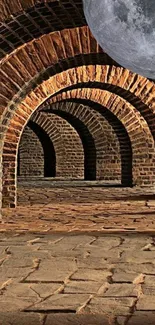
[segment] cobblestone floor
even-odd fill
[[[106,325],[110,324],[121,325],[146,325],[144,324],[155,325],[155,237],[147,235],[135,235],[131,234],[113,235],[71,235],[67,234],[62,236],[57,234],[17,234],[0,234],[0,325],[20,324],[61,325],[69,325],[73,324],[82,325],[86,324],[91,325]]]
[[[155,189],[145,188],[131,188],[109,187],[102,187],[100,183],[90,182],[86,182],[84,187],[84,182],[57,182],[57,188],[50,182],[31,182],[29,183],[22,183],[18,189],[18,207],[15,209],[3,209],[3,223],[0,224],[0,231],[16,231],[20,232],[24,231],[41,232],[70,232],[74,233],[79,232],[116,232],[120,231],[141,232],[155,232]]]
[[[57,187],[51,186],[50,182],[32,182],[28,184],[21,183],[18,189],[18,207],[14,209],[3,209],[3,220],[0,226],[0,325],[86,325],[155,325],[155,200],[154,189],[103,187],[99,183],[93,184],[73,183],[71,187],[69,182],[63,183],[59,182]]]

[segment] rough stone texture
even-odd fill
[[[5,223],[1,224],[0,247],[0,272],[1,276],[0,285],[1,289],[0,304],[3,309],[2,322],[9,325],[11,312],[13,323],[17,317],[24,317],[23,322],[28,322],[27,314],[31,316],[32,325],[37,318],[41,325],[50,323],[59,324],[81,324],[85,322],[93,325],[102,324],[112,325],[141,324],[154,324],[155,316],[155,286],[154,249],[155,239],[153,233],[155,229],[154,224],[154,190],[141,188],[131,189],[121,188],[111,189],[98,186],[101,182],[77,182],[72,182],[73,188],[69,187],[71,183],[66,181],[46,182],[37,180],[39,182],[19,183],[24,187],[19,187],[19,206],[16,210],[3,209]],[[138,234],[137,232],[145,232],[149,230],[152,234]],[[56,183],[62,186],[56,188]],[[129,233],[123,234],[122,230]],[[129,234],[135,230],[135,234]],[[108,236],[107,232],[112,232]]]
[[[46,321],[45,325],[51,325],[52,321],[54,325],[68,325],[72,324],[77,325],[83,325],[87,324],[92,325],[109,325],[108,317],[107,317],[104,315],[77,315],[71,314],[65,315],[67,314],[64,314],[60,315],[48,315]]]
[[[29,324],[36,322],[41,325],[46,324],[83,324],[86,322],[93,325],[98,324],[116,325],[129,324],[145,324],[140,322],[145,321],[146,324],[154,324],[155,316],[155,296],[150,289],[150,293],[144,291],[145,286],[155,281],[154,259],[146,264],[146,256],[141,255],[141,248],[136,246],[136,240],[140,242],[142,246],[153,245],[155,240],[154,236],[125,234],[101,235],[97,234],[91,235],[52,234],[14,233],[1,233],[0,238],[0,272],[1,276],[0,291],[0,305],[3,311],[1,314],[0,324],[27,324],[29,318]],[[124,281],[116,284],[113,280],[113,274],[120,272],[120,264],[122,273],[130,272],[136,276],[130,283]],[[93,246],[99,241],[100,243],[99,249],[103,256],[102,259],[93,256]],[[137,261],[124,262],[123,255],[124,252],[130,256],[130,252],[137,255]],[[116,263],[115,257],[118,247],[121,253]],[[109,259],[104,258],[105,250],[109,255]],[[129,246],[124,245],[129,240]],[[31,261],[27,265],[27,258]],[[55,248],[55,253],[51,255]],[[7,269],[12,272],[7,273]],[[145,253],[149,254],[150,250]],[[20,261],[22,256],[22,264]]]
[[[0,224],[0,231],[11,231],[15,230],[19,232],[23,231],[48,232],[56,231],[63,232],[70,232],[74,233],[79,232],[120,232],[124,231],[133,232],[155,232],[154,207],[155,198],[154,193],[154,188],[122,188],[118,187],[114,188],[107,188],[105,182],[99,181],[88,182],[82,181],[54,181],[50,179],[44,181],[35,179],[30,182],[19,182],[18,195],[18,205],[16,209],[3,209],[3,223]],[[151,255],[149,260],[154,257],[155,251],[154,244],[146,241],[145,247],[141,241],[134,238],[134,243],[136,248],[142,252],[139,261],[144,257],[149,258],[148,250]],[[109,258],[109,249],[111,249],[111,254],[117,259],[120,253],[119,248],[120,238],[111,240],[110,244],[107,240],[104,250],[104,256]],[[123,244],[125,251],[123,255],[124,262],[136,261],[137,257],[136,252],[130,252],[130,238],[126,238]],[[94,263],[97,256],[101,258],[100,249],[103,245],[101,240],[97,239],[90,247],[94,256]],[[128,278],[129,283],[132,279],[134,271],[132,272],[129,268],[129,272],[122,274],[122,279]],[[114,273],[114,278],[119,282],[120,274]],[[52,252],[52,246],[43,244]],[[112,250],[116,246],[117,256]],[[121,269],[121,265],[119,265],[119,273],[124,273]],[[150,275],[153,271],[150,267]],[[99,264],[103,265],[101,259]],[[139,273],[141,267],[139,263]],[[78,243],[76,249],[78,252]],[[69,250],[68,255],[72,253]]]
[[[0,325],[11,325],[9,324],[16,325],[34,325],[39,324],[37,325],[42,325],[42,323],[40,315],[35,313],[22,313],[16,312],[18,311],[6,313],[1,311]]]
[[[129,320],[128,325],[139,325],[143,324],[154,325],[155,321],[155,313],[153,312],[143,312],[135,311],[134,315]]]

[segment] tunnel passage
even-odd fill
[[[24,130],[19,146],[18,159],[18,176],[24,176],[23,171],[25,167],[25,176],[36,176],[70,178],[79,178],[87,180],[91,180],[96,179],[96,152],[94,140],[86,126],[78,119],[68,114],[59,113],[47,114],[41,114],[38,117],[36,112]],[[45,161],[44,166],[44,175],[42,171],[43,161]]]
[[[47,177],[67,178],[74,179],[78,178],[80,179],[84,179],[84,156],[83,145],[78,133],[76,131],[71,125],[68,121],[54,114],[38,113],[37,114],[37,110],[29,122],[38,127],[38,131],[43,130],[44,133],[53,146],[54,154],[54,158],[51,164],[51,159],[47,161],[49,161],[49,165],[50,173],[48,174],[38,173],[40,172],[34,173],[34,168],[31,169],[29,176],[35,176],[39,175]],[[37,160],[43,162],[44,157],[42,156],[40,160],[39,147],[37,141],[35,141],[35,149],[34,146],[34,141],[31,134],[27,135],[27,126],[24,130],[23,135],[21,139],[19,149],[18,155],[22,163],[22,151],[25,155],[25,163],[29,165],[34,162],[34,155],[33,148],[36,152],[36,156]],[[50,156],[52,153],[51,149],[46,141],[48,148],[47,152]],[[38,132],[38,140],[40,137],[40,133]],[[18,170],[21,163],[18,163]],[[38,167],[39,170],[39,164]],[[21,174],[22,177],[22,171]]]
[[[143,80],[140,76],[136,76],[122,68],[105,66],[100,66],[96,65],[94,66],[78,67],[67,70],[69,71],[64,71],[53,76],[43,79],[43,75],[40,75],[40,82],[36,84],[37,80],[32,77],[30,78],[32,82],[25,88],[23,88],[24,93],[20,92],[19,96],[17,96],[14,88],[10,93],[8,89],[7,97],[9,101],[15,96],[11,105],[11,112],[9,111],[7,106],[4,112],[2,124],[6,130],[3,133],[2,145],[3,149],[2,156],[2,163],[3,167],[2,172],[3,177],[2,188],[2,198],[3,206],[7,206],[12,207],[16,206],[16,170],[17,153],[20,136],[26,123],[34,111],[51,96],[56,94],[60,90],[64,89],[68,86],[80,84],[89,81],[91,82],[99,80],[103,83],[117,85],[122,88],[122,92],[127,89],[129,93],[133,93],[136,97],[140,98],[139,104],[140,106],[140,101],[144,102],[145,107],[147,103],[147,112],[151,112],[151,108],[153,96],[153,84],[147,80]],[[154,164],[153,166],[154,159],[154,144],[152,147],[152,153],[150,153],[150,162],[149,166],[146,165],[147,161],[144,161],[145,158],[143,154],[143,166],[140,168],[140,161],[138,157],[134,162],[139,164],[139,170],[134,179],[135,184],[142,185],[149,185],[154,183]],[[85,89],[79,90],[80,92],[84,91],[87,98],[92,95],[99,99],[102,99],[102,91],[92,88],[87,95]],[[146,92],[148,95],[146,99],[145,98]],[[147,174],[144,169],[144,168],[147,168]],[[122,105],[120,105],[120,110],[122,110]],[[74,92],[77,98],[76,90]],[[5,103],[3,99],[3,108]],[[8,156],[12,158],[9,161]],[[7,117],[7,113],[9,114],[9,118]],[[30,94],[31,89],[31,96],[27,95]],[[110,101],[110,94],[109,96],[109,103]],[[139,105],[139,111],[141,108]],[[132,123],[130,124],[132,128]]]
[[[84,178],[83,172],[84,166],[83,167],[84,153],[81,149],[82,143],[78,134],[74,128],[63,118],[58,115],[58,110],[61,115],[66,112],[74,117],[85,125],[85,129],[87,128],[94,141],[96,152],[96,179],[101,180],[118,182],[124,184],[129,185],[129,161],[132,160],[132,153],[127,155],[128,143],[128,137],[124,137],[124,129],[116,117],[105,108],[97,109],[97,104],[93,106],[91,102],[90,106],[74,102],[65,101],[63,102],[51,105],[50,113],[41,112],[36,111],[31,118],[32,121],[39,125],[47,134],[53,144],[56,157],[56,177],[73,178]],[[126,152],[126,156],[122,154],[123,148]],[[124,163],[126,169],[122,171]],[[125,181],[125,177],[127,178],[127,182]],[[92,153],[92,148],[89,148]],[[84,168],[87,169],[87,164]],[[127,165],[128,167],[128,173],[127,170]]]
[[[86,126],[87,124],[88,113],[84,105],[86,105],[96,113],[96,118],[98,117],[96,112],[100,113],[101,117],[104,117],[109,124],[112,128],[114,132],[118,142],[118,144],[115,152],[110,156],[108,151],[105,155],[104,149],[106,148],[106,144],[102,144],[102,138],[103,134],[99,134],[98,144],[96,142],[96,157],[97,155],[97,148],[100,155],[102,152],[102,161],[107,160],[107,168],[109,175],[108,180],[113,180],[113,163],[117,164],[117,160],[120,155],[121,170],[120,183],[123,186],[132,186],[132,148],[130,139],[127,132],[125,128],[119,119],[111,112],[107,108],[100,105],[87,100],[79,99],[66,99],[67,104],[65,109],[65,99],[59,102],[54,104],[43,105],[43,110],[58,114],[65,115],[69,112],[75,113],[74,111],[76,103],[79,103],[79,109],[81,103],[83,106],[83,113],[79,112],[78,113],[81,119],[83,114],[84,114]],[[95,119],[92,119],[90,129],[91,134],[94,135],[93,133],[94,129],[96,134],[99,130],[100,131]],[[105,170],[105,181],[106,179],[106,172]],[[104,179],[104,176],[101,177]],[[119,166],[119,159],[118,164]],[[39,109],[42,110],[42,108]]]

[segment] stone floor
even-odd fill
[[[0,325],[16,324],[65,325],[76,324],[103,325],[114,324],[116,325],[155,324],[155,237],[147,235],[135,235],[131,234],[113,235],[83,235],[33,234],[28,233],[24,234],[0,234]]]
[[[155,189],[151,188],[131,188],[111,187],[101,186],[101,183],[95,182],[57,182],[57,188],[55,184],[47,181],[41,182],[31,182],[27,183],[20,183],[18,190],[18,205],[16,209],[3,209],[3,223],[0,224],[0,231],[16,231],[20,232],[24,231],[41,232],[70,232],[74,233],[81,232],[99,232],[104,233],[124,231],[135,232],[155,232]]]
[[[49,182],[32,182],[28,184],[20,183],[18,190],[18,207],[14,209],[3,209],[3,220],[0,226],[0,325],[37,325],[86,325],[155,325],[155,200],[154,189],[107,187],[97,183],[71,183],[58,183],[57,187]]]

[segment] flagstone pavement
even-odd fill
[[[20,325],[24,324],[55,325],[61,324],[66,325],[111,325],[155,325],[155,222],[155,202],[153,189],[134,189],[91,187],[61,187],[56,189],[51,187],[21,187],[18,192],[18,207],[14,209],[3,209],[3,219],[0,225],[0,325]]]
[[[97,325],[108,324],[114,324],[118,325],[127,324],[155,324],[155,236],[129,234],[119,235],[90,235],[26,234],[5,234],[0,235],[0,324],[41,324],[39,325],[58,324],[91,324]]]

